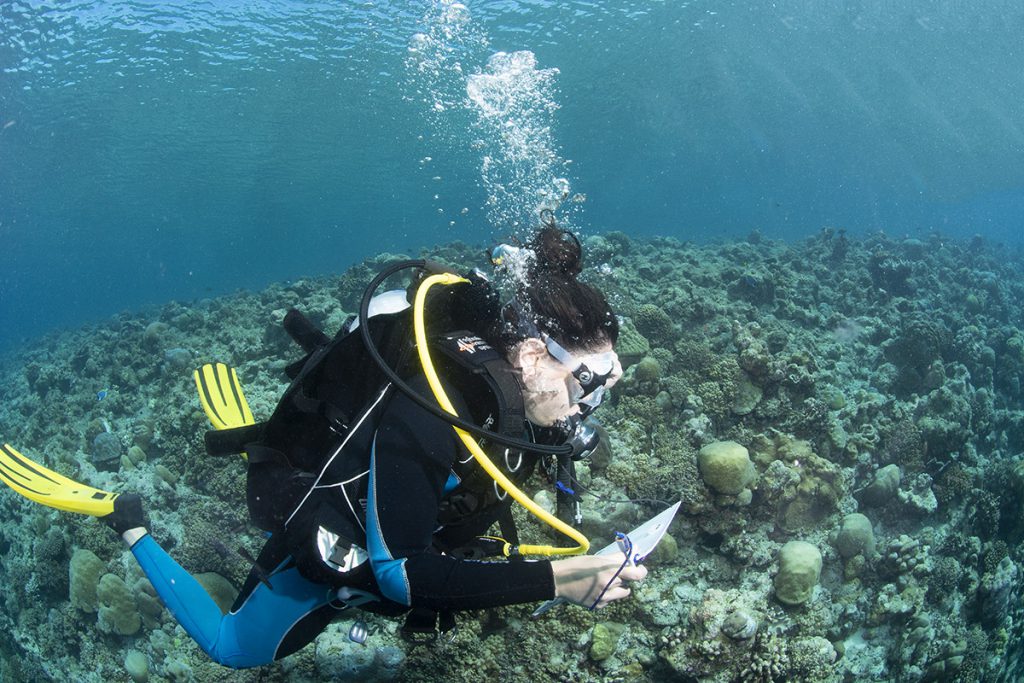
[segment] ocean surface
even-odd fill
[[[860,234],[987,236],[996,241],[1019,241],[1024,211],[1024,8],[1013,2],[665,2],[513,1],[465,2],[108,1],[50,2],[11,0],[0,7],[0,349],[24,344],[41,333],[172,300],[187,301],[303,276],[336,273],[373,253],[405,252],[457,239],[483,247],[524,230],[541,204],[560,204],[559,217],[584,233],[620,230],[635,236],[666,235],[697,243],[759,231],[771,238],[797,239],[829,226]]]

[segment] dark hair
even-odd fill
[[[546,222],[525,245],[536,257],[530,261],[526,281],[517,284],[514,303],[504,306],[498,328],[488,335],[493,345],[506,352],[517,342],[525,337],[523,316],[527,316],[534,325],[570,350],[590,347],[603,342],[616,343],[619,331],[618,320],[604,296],[598,289],[577,279],[582,270],[582,246],[577,237],[569,231],[557,227],[552,222]]]

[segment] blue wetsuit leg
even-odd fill
[[[275,660],[279,647],[291,629],[312,613],[328,605],[336,595],[326,586],[308,581],[300,575],[295,567],[277,568],[271,576],[272,590],[262,583],[255,588],[238,610],[224,615],[200,583],[178,564],[148,534],[132,546],[131,550],[165,605],[186,631],[215,662],[234,668],[243,668],[263,665]]]

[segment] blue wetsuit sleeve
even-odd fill
[[[290,632],[306,618],[328,605],[334,594],[327,587],[310,582],[300,576],[295,568],[280,568],[271,575],[273,590],[262,584],[257,586],[237,610],[224,615],[200,583],[176,562],[147,534],[131,547],[132,552],[164,604],[185,630],[212,660],[229,667],[244,668],[264,665],[285,654],[279,651]]]
[[[468,455],[461,448],[451,427],[400,394],[394,397],[379,425],[372,448],[367,513],[367,543],[372,568],[385,597],[408,606],[444,610],[476,609],[550,599],[555,593],[550,561],[509,562],[505,561],[485,562],[459,559],[437,553],[431,545],[438,526],[438,511],[455,457]]]

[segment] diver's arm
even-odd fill
[[[396,395],[383,418],[375,438],[372,455],[367,517],[368,548],[374,573],[385,596],[402,604],[433,609],[464,610],[544,600],[554,598],[554,582],[550,561],[505,562],[484,562],[459,559],[437,553],[432,547],[433,535],[437,528],[437,513],[454,458],[461,452],[452,428],[424,411],[402,395]]]

